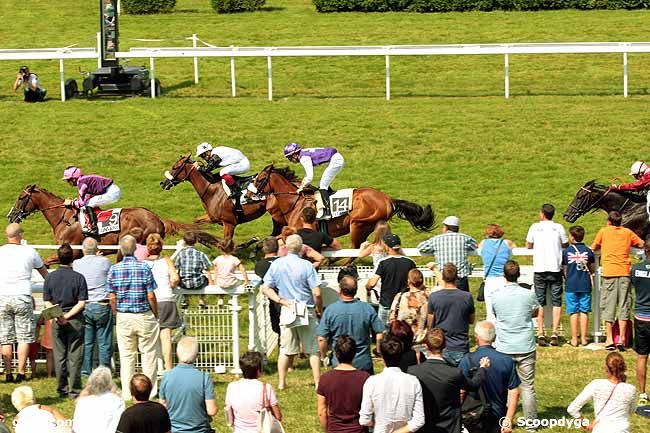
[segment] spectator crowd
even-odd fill
[[[520,402],[527,432],[536,430],[538,396],[535,385],[539,347],[559,346],[563,302],[569,316],[570,330],[565,347],[586,346],[597,253],[602,267],[600,306],[606,327],[604,378],[595,379],[568,405],[567,413],[595,432],[630,432],[630,418],[637,406],[647,406],[646,381],[647,360],[650,349],[650,244],[622,226],[620,212],[613,211],[590,247],[584,243],[585,231],[582,226],[565,227],[553,221],[555,208],[544,203],[524,242],[533,254],[533,288],[520,282],[521,269],[511,255],[516,243],[504,238],[503,227],[490,223],[481,242],[460,231],[460,218],[451,215],[444,219],[441,233],[417,245],[420,252],[435,259],[426,265],[436,276],[437,286],[427,287],[421,270],[403,252],[400,237],[381,221],[359,255],[373,258],[373,273],[364,285],[368,299],[377,298],[377,308],[359,299],[358,275],[349,268],[339,276],[338,300],[325,307],[317,270],[324,261],[323,248],[339,249],[340,243],[317,230],[312,208],[302,210],[303,227],[283,230],[282,235],[262,242],[264,257],[256,263],[255,272],[262,280],[261,291],[269,300],[269,313],[273,329],[279,336],[278,390],[291,389],[290,372],[299,356],[307,357],[312,373],[320,425],[327,433],[490,432],[510,433],[515,426],[515,414]],[[0,248],[0,340],[7,382],[23,383],[37,325],[31,293],[31,275],[34,268],[44,276],[43,301],[53,316],[50,329],[58,395],[77,401],[72,426],[75,432],[166,433],[212,433],[211,420],[218,412],[212,378],[194,366],[200,350],[194,337],[184,337],[176,344],[177,366],[172,363],[171,330],[180,325],[172,288],[200,289],[215,282],[227,290],[249,282],[246,270],[234,254],[232,242],[222,244],[223,254],[213,261],[194,247],[196,240],[190,232],[184,238],[187,247],[173,260],[161,255],[163,241],[157,234],[146,237],[146,254],[136,258],[138,239],[128,234],[119,241],[122,260],[114,264],[97,253],[97,242],[88,237],[83,244],[83,257],[76,260],[69,244],[57,249],[59,268],[48,274],[38,254],[22,241],[22,227],[12,223],[6,230],[8,243]],[[246,352],[238,359],[243,378],[229,384],[225,395],[224,416],[235,433],[272,431],[270,425],[283,421],[278,396],[271,385],[261,380],[265,359],[258,352]],[[52,431],[65,419],[56,409],[36,403],[31,387],[17,386],[11,401],[19,412],[14,422],[15,432]],[[486,305],[485,317],[478,318],[468,279],[472,271],[469,255],[481,256],[485,276],[477,297]],[[633,327],[638,387],[626,383],[626,362],[620,353],[629,350],[629,327]],[[119,351],[120,391],[112,380],[113,338]],[[630,247],[643,248],[648,259],[632,266]],[[596,420],[582,419],[581,408],[592,399]],[[550,301],[551,330],[545,328],[544,308]],[[11,363],[15,343],[18,356],[17,372],[13,375]],[[166,371],[158,381],[159,358]],[[142,373],[135,372],[137,357],[141,359]],[[379,372],[373,358],[384,361]],[[83,388],[82,376],[89,376]]]

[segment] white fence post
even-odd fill
[[[150,81],[151,99],[155,99],[156,95],[155,94],[156,90],[155,87],[155,67],[154,58],[150,56]]]
[[[194,57],[193,59],[194,69],[194,80],[195,84],[199,84],[199,76],[198,61],[198,57]],[[197,34],[193,34],[192,36],[192,40],[193,48],[197,48]]]
[[[231,371],[232,374],[241,374],[242,372],[239,365],[240,350],[239,341],[239,325],[238,314],[241,309],[238,303],[238,295],[231,295],[231,304],[230,306],[232,314],[232,340],[233,347],[232,351],[233,361],[233,368]],[[251,331],[249,328],[249,334]]]
[[[101,32],[97,32],[97,67],[101,69],[102,63],[102,37]]]
[[[505,78],[504,76],[505,84],[504,82],[505,88],[505,98],[508,99],[509,97],[509,55],[507,52],[504,56],[504,70]]]
[[[236,97],[236,85],[235,64],[235,59],[234,55],[230,57],[230,61],[231,83],[231,93],[232,97]],[[231,49],[233,52],[237,49],[232,44]]]
[[[623,68],[624,74],[623,81],[624,93],[624,97],[627,98],[628,96],[628,53],[624,51],[623,56]]]
[[[267,64],[268,84],[268,101],[272,101],[273,96],[272,81],[272,58],[269,54],[267,57]]]
[[[390,95],[391,91],[390,86],[390,57],[387,53],[385,57],[386,80],[386,100],[389,101],[390,99]],[[386,49],[388,54],[388,52],[390,48],[388,46]]]
[[[248,310],[248,315],[249,323],[248,330],[249,328],[248,337],[248,350],[252,351],[256,349],[255,344],[255,334],[258,330],[256,316],[256,297],[255,290],[251,290],[249,295]]]
[[[60,81],[61,97],[61,101],[65,101],[66,100],[65,95],[65,82],[64,69],[64,61],[62,57],[60,60],[59,58],[60,76]]]

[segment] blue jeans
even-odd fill
[[[110,368],[113,354],[113,335],[114,317],[111,310],[110,305],[106,305],[94,303],[90,303],[86,305],[83,313],[85,318],[84,356],[82,372],[89,375],[92,371],[93,367],[93,359],[95,342],[97,343],[99,358],[99,364]]]
[[[447,363],[448,364],[454,367],[458,367],[459,364],[461,360],[466,353],[467,352],[453,351],[445,349],[443,351],[443,358]]]

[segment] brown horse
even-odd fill
[[[430,205],[423,207],[414,203],[392,198],[386,194],[373,188],[358,188],[354,190],[352,209],[349,214],[326,221],[327,231],[332,237],[338,237],[350,233],[352,248],[359,248],[362,243],[374,229],[376,223],[381,220],[389,220],[395,215],[408,221],[416,231],[430,231],[434,224],[434,214]],[[287,168],[276,168],[271,164],[262,170],[254,181],[254,185],[260,193],[267,195],[267,210],[276,220],[286,220],[288,225],[294,227],[301,227],[300,215],[303,207],[314,206],[314,195],[298,194],[295,182],[299,180],[293,171]]]
[[[19,195],[13,207],[7,216],[10,222],[18,223],[37,211],[41,212],[52,228],[56,244],[81,244],[84,238],[80,225],[76,217],[76,210],[65,207],[63,199],[37,185],[33,184],[27,186]],[[196,230],[198,225],[182,224],[169,220],[164,221],[154,213],[144,208],[124,208],[121,213],[120,224],[121,231],[109,233],[97,237],[98,243],[102,245],[114,245],[118,243],[121,236],[128,233],[133,228],[138,227],[142,229],[145,237],[152,233],[159,233],[162,237],[175,234],[181,231]],[[197,237],[200,242],[206,245],[216,245],[219,241],[209,234],[197,231]],[[46,259],[46,265],[57,263],[59,258],[55,255]],[[75,257],[79,257],[82,253],[75,249]],[[110,254],[115,251],[105,251]]]
[[[208,220],[213,223],[223,225],[224,239],[232,238],[237,225],[243,222],[247,222],[257,219],[266,213],[266,200],[258,201],[242,205],[243,215],[239,220],[234,211],[234,205],[225,192],[220,181],[212,182],[195,167],[194,162],[189,155],[180,158],[165,175],[165,179],[160,184],[165,191],[185,181],[189,181],[199,196],[203,206],[207,212]],[[273,218],[273,235],[279,235],[281,229],[287,222],[283,219]]]

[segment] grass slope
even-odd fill
[[[0,89],[0,210],[8,210],[23,186],[35,182],[61,195],[74,194],[59,178],[65,165],[78,162],[85,170],[113,176],[123,189],[122,206],[145,206],[168,218],[187,222],[203,212],[194,191],[186,184],[164,193],[157,184],[176,158],[204,140],[242,148],[250,157],[254,170],[281,159],[281,147],[290,140],[310,146],[336,145],[346,157],[346,166],[334,186],[375,186],[398,198],[432,204],[440,217],[452,213],[461,217],[462,229],[480,239],[485,224],[497,222],[505,226],[508,236],[520,245],[542,202],[556,203],[560,215],[580,185],[592,177],[605,180],[624,175],[631,160],[644,157],[650,121],[647,116],[648,55],[630,55],[630,99],[622,99],[622,59],[616,55],[577,55],[569,56],[512,56],[511,63],[512,100],[503,100],[502,57],[392,58],[392,101],[385,102],[383,58],[274,59],[274,102],[266,102],[265,60],[237,60],[238,99],[230,98],[229,66],[226,60],[201,60],[201,84],[192,85],[191,60],[158,60],[157,73],[168,92],[155,102],[144,98],[58,101],[58,64],[54,62],[29,62],[45,84],[53,101],[28,106],[8,88],[20,63],[0,62],[0,74],[7,84]],[[532,13],[370,14],[317,14],[308,0],[271,0],[263,12],[228,16],[212,14],[207,0],[179,0],[176,13],[162,16],[121,17],[122,48],[147,45],[132,38],[164,38],[173,40],[148,45],[190,46],[179,38],[195,33],[212,44],[249,46],[544,42],[579,41],[648,41],[647,11],[559,11]],[[29,2],[29,7],[16,8],[9,0],[0,0],[0,48],[94,45],[98,10],[94,1]],[[541,349],[537,382],[541,418],[562,416],[567,405],[588,381],[602,373],[603,354],[563,349]],[[307,371],[299,370],[291,378],[292,389],[279,394],[289,432],[318,432],[313,392]],[[41,217],[35,215],[24,224],[31,243],[51,243],[51,233]],[[39,380],[36,396],[72,415],[72,404],[48,397],[54,394],[54,380]],[[270,221],[266,218],[238,228],[237,239],[269,233]],[[399,221],[394,228],[409,246],[425,238]],[[591,240],[604,219],[600,214],[582,219]],[[92,69],[95,62],[66,62],[67,77],[75,77],[77,68]],[[228,377],[217,377],[217,398],[222,402]],[[11,418],[8,386],[0,384],[3,403]],[[633,431],[648,431],[648,424],[635,417]],[[226,432],[221,414],[214,421],[219,432]],[[634,366],[634,355],[626,354],[629,367]]]

